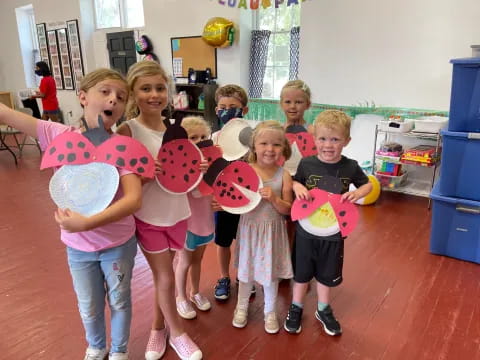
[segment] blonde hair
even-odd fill
[[[168,100],[170,104],[173,95],[172,88],[172,82],[171,80],[163,68],[156,62],[148,60],[143,60],[132,65],[129,69],[127,75],[127,81],[131,96],[130,96],[127,104],[126,113],[127,119],[131,119],[136,117],[139,115],[140,111],[135,101],[133,94],[133,90],[136,83],[139,78],[149,76],[155,76],[159,75],[166,81],[167,85],[168,95]]]
[[[322,126],[331,129],[337,129],[343,131],[344,135],[346,139],[350,138],[351,118],[345,112],[338,110],[324,110],[317,116],[314,123],[315,134],[318,128],[318,127]]]
[[[100,68],[88,73],[81,81],[79,90],[85,92],[99,83],[106,80],[116,80],[124,83],[125,87],[128,93],[128,85],[124,77],[118,71],[110,69],[104,68]]]
[[[202,117],[198,116],[186,116],[188,117],[184,117],[181,123],[181,125],[187,132],[188,134],[188,130],[193,128],[202,126],[206,128],[209,136],[211,132],[211,127],[209,123]]]
[[[218,88],[215,93],[215,100],[217,104],[219,100],[222,97],[232,97],[237,99],[242,105],[244,107],[248,105],[248,97],[246,91],[241,87],[237,85],[232,84],[228,84]]]
[[[311,103],[311,91],[307,84],[304,81],[300,80],[290,80],[283,86],[280,95],[280,99],[282,102],[284,91],[288,89],[295,89],[302,90],[304,93],[307,100],[310,105]]]
[[[248,157],[248,162],[253,163],[257,161],[257,156],[255,152],[255,140],[263,131],[267,130],[271,130],[278,131],[282,134],[283,144],[282,143],[283,149],[283,153],[281,154],[285,157],[285,161],[289,159],[291,155],[291,148],[287,138],[285,136],[285,130],[281,123],[275,120],[265,120],[257,125],[254,130],[252,136],[250,145],[250,149]]]

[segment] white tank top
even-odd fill
[[[182,220],[189,218],[191,214],[187,196],[187,194],[175,195],[165,192],[157,183],[155,179],[143,185],[143,189],[142,208],[135,213],[135,217],[146,223],[158,226],[172,226]],[[158,152],[161,145],[164,133],[147,128],[135,119],[130,119],[127,123],[132,133],[132,137],[144,144],[154,158],[157,159]]]

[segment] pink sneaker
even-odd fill
[[[175,338],[171,337],[170,338],[169,342],[171,346],[182,360],[198,360],[202,359],[202,352],[189,336],[185,333]]]
[[[145,360],[158,360],[165,354],[168,333],[166,328],[159,330],[151,330],[149,339],[147,345],[145,355]]]

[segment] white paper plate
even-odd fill
[[[241,186],[236,184],[233,184],[242,194],[250,200],[250,202],[244,206],[236,208],[231,207],[221,206],[224,211],[234,214],[243,214],[251,211],[256,208],[262,199],[261,195],[257,192],[252,191]],[[259,176],[259,189],[263,187],[263,182]]]
[[[239,136],[241,131],[246,128],[250,127],[247,121],[239,118],[231,120],[225,124],[223,128],[219,131],[217,139],[217,145],[219,145],[222,150],[223,154],[223,158],[230,161],[238,160],[248,152],[249,148],[240,142]]]
[[[49,187],[50,195],[57,206],[62,209],[69,209],[85,216],[90,216],[99,213],[109,206],[117,191],[119,183],[119,174],[117,168],[108,164],[95,162],[94,163],[79,165],[64,165],[54,174],[50,181]]]

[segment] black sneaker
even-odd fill
[[[226,300],[229,298],[230,294],[230,278],[226,277],[225,277],[218,280],[216,285],[214,289],[215,289],[214,296],[217,300]]]
[[[303,309],[298,306],[294,304],[291,304],[284,325],[284,329],[288,332],[292,334],[297,334],[301,332],[301,321],[302,317]]]
[[[328,335],[335,336],[340,335],[342,332],[341,326],[335,317],[331,308],[328,304],[327,307],[322,311],[316,310],[315,315],[316,319],[320,321],[323,324],[324,330]]]

